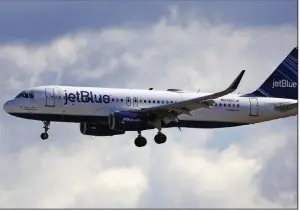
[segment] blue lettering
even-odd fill
[[[85,103],[90,102],[89,93],[90,92],[85,91],[81,91],[81,101]]]
[[[80,93],[77,91],[76,90],[77,101],[80,102]]]
[[[68,96],[68,100],[71,102],[75,102],[76,95],[72,93],[71,92]]]
[[[109,95],[101,95],[93,94],[93,93],[91,90],[90,92],[86,91],[77,91],[74,93],[65,93],[64,99],[65,99],[64,105],[68,104],[68,100],[69,101],[74,103],[75,101],[83,103],[90,103],[88,102],[95,103],[106,103],[106,104],[110,103],[111,99]]]
[[[66,92],[64,97],[65,101],[64,105],[66,105],[68,100],[68,97]]]
[[[94,103],[93,94],[91,90],[90,95],[91,96],[90,99],[93,104]]]
[[[100,94],[98,98],[97,95],[94,95],[95,101],[97,103],[102,103],[102,96]]]
[[[107,95],[103,95],[103,102],[107,104],[110,103],[110,97]]]

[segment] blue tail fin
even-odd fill
[[[298,82],[298,47],[295,47],[289,54],[275,70],[259,88],[255,91],[250,94],[245,95],[245,96],[268,97],[281,98],[294,99],[298,99],[298,86],[297,88]]]

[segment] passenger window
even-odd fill
[[[123,99],[121,99],[121,102],[123,102]]]
[[[164,104],[164,101],[162,101],[162,104]]]
[[[221,102],[219,105],[220,106],[222,106]]]
[[[114,98],[112,98],[112,102],[114,102]]]
[[[170,102],[173,103],[173,101]]]
[[[157,101],[157,103],[160,103],[160,101]]]
[[[239,107],[239,104],[237,104],[237,107]]]
[[[153,103],[155,103],[155,100],[153,100]]]
[[[142,100],[140,98],[139,102],[142,103]]]
[[[144,100],[144,104],[145,103],[148,101]]]
[[[231,107],[231,104],[228,104],[228,107]]]
[[[119,102],[119,100],[120,99],[116,98],[116,102]]]
[[[34,95],[31,93],[29,93],[29,98],[34,99]]]
[[[169,104],[169,101],[166,101],[167,104]]]
[[[224,107],[226,107],[226,104],[224,104]]]
[[[150,99],[149,101],[148,99],[148,103],[151,103]]]

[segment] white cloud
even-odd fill
[[[164,131],[168,136],[168,143],[161,145],[154,144],[152,138],[157,131],[148,131],[143,134],[148,137],[149,146],[142,149],[134,148],[133,141],[137,133],[129,133],[123,136],[104,138],[92,138],[81,135],[77,124],[52,124],[49,141],[39,141],[39,134],[42,130],[42,123],[20,120],[1,113],[0,207],[121,207],[188,207],[249,208],[296,207],[296,154],[296,135],[291,137],[290,134],[296,134],[295,121],[290,119],[239,128],[223,129],[223,134],[230,132],[233,143],[223,150],[208,148],[206,144],[214,140],[223,140],[223,136],[215,136],[217,130],[213,130],[169,129]],[[281,26],[261,28],[238,28],[228,25],[214,25],[191,16],[185,19],[180,16],[178,11],[173,10],[173,17],[164,17],[159,21],[143,27],[123,26],[96,31],[91,31],[68,35],[42,45],[10,45],[0,46],[1,89],[6,93],[0,98],[2,102],[24,88],[42,84],[65,84],[116,87],[147,88],[152,87],[156,89],[179,88],[190,90],[215,91],[227,86],[241,69],[248,70],[239,90],[249,92],[257,88],[296,44],[297,29],[287,26]],[[286,170],[281,175],[281,181],[292,181],[284,186],[277,186],[279,173],[269,166],[278,164],[277,168]],[[234,138],[239,129],[245,131],[242,137]],[[285,162],[276,161],[277,156],[286,157]]]

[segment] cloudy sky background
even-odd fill
[[[141,2],[72,2],[40,3],[2,2],[0,8],[0,72],[1,104],[28,87],[51,84],[146,89],[150,87],[157,89],[179,88],[192,91],[217,91],[228,86],[243,68],[246,72],[238,91],[244,93],[253,91],[266,79],[283,59],[297,44],[297,0],[262,1],[241,1]],[[40,140],[40,134],[43,130],[41,122],[17,119],[0,111],[0,207],[5,208],[231,208],[276,208],[297,207],[297,118],[293,117],[259,124],[234,128],[209,130],[195,129],[165,129],[169,141],[163,145],[156,145],[152,140],[157,131],[148,131],[143,133],[148,139],[148,147],[136,148],[132,142],[138,134],[133,132],[125,135],[105,138],[81,136],[78,124],[52,123],[47,141]]]

